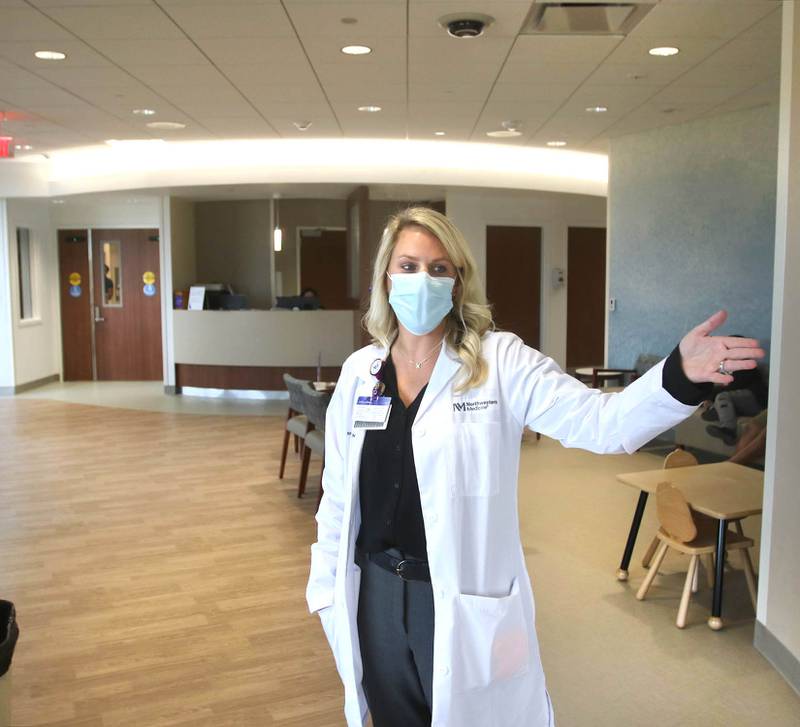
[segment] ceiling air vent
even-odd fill
[[[540,0],[534,3],[531,13],[522,30],[522,34],[565,34],[588,35],[610,35],[627,34],[653,8],[652,4],[640,4],[632,2],[577,2],[566,0],[552,1]]]

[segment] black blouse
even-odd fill
[[[407,555],[423,560],[427,559],[426,539],[412,445],[411,428],[427,385],[419,393],[407,409],[399,396],[395,368],[389,355],[384,366],[383,379],[385,386],[384,396],[391,397],[392,405],[386,429],[366,431],[361,457],[360,470],[360,502],[362,523],[356,543],[361,552],[376,552],[395,547]]]
[[[387,429],[366,431],[361,457],[359,483],[360,493],[361,525],[356,544],[362,552],[378,552],[394,547],[411,557],[427,560],[426,539],[412,445],[411,429],[427,385],[419,393],[407,409],[399,396],[395,369],[390,356],[386,360],[383,378],[385,385],[384,395],[393,399]],[[687,405],[695,405],[707,398],[712,388],[711,384],[696,385],[687,378],[682,369],[680,352],[677,346],[667,359],[662,372],[662,385],[673,398]]]

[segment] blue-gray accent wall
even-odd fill
[[[616,299],[616,310],[609,313],[609,366],[631,367],[640,353],[668,354],[684,333],[722,307],[729,311],[729,319],[720,332],[755,336],[768,345],[771,321],[777,163],[778,107],[770,105],[615,139],[611,141],[608,201],[609,227],[609,296]]]

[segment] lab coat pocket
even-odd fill
[[[462,594],[458,595],[457,617],[458,629],[454,651],[454,687],[460,691],[486,687],[496,682],[521,675],[529,670],[530,661],[528,629],[520,596],[518,581],[515,577],[508,596],[496,597]]]
[[[454,493],[463,496],[485,496],[496,495],[499,490],[499,454],[501,430],[499,422],[474,422],[459,422],[455,426],[455,462],[452,470],[455,478]]]

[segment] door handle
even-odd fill
[[[94,321],[97,322],[104,322],[105,318],[100,316],[100,308],[99,306],[95,306],[95,314]]]

